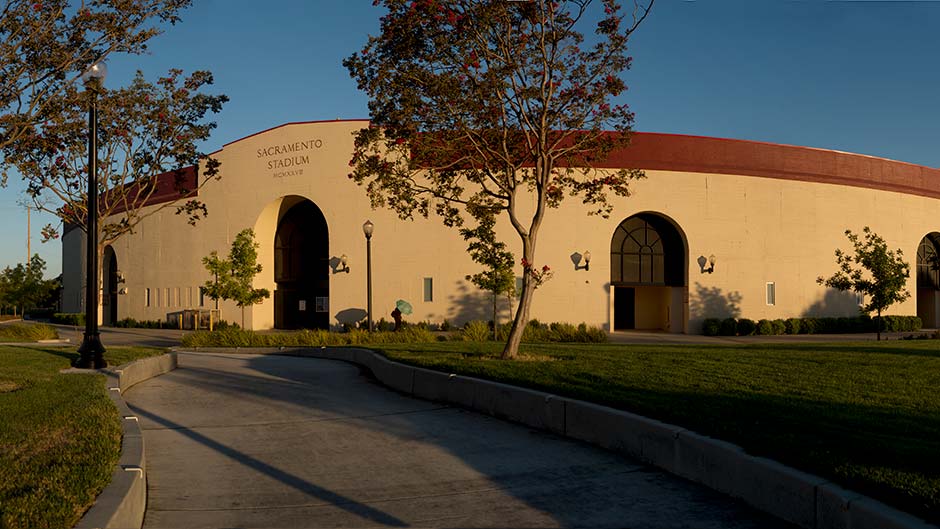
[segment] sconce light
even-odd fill
[[[706,273],[710,274],[714,272],[715,262],[716,264],[716,258],[714,253],[707,258],[703,256],[698,256],[697,262],[701,269],[702,274]]]
[[[576,264],[575,270],[582,270],[589,271],[589,267],[591,259],[591,253],[589,250],[585,250],[581,256],[584,263],[583,267],[582,265]]]
[[[339,259],[339,264],[333,272],[334,274],[343,272],[348,273],[351,271],[347,263],[348,262],[348,258],[346,254],[342,254]]]
[[[118,294],[121,295],[125,295],[129,292],[128,291],[127,287],[123,287],[118,290]]]
[[[121,271],[117,271],[116,274],[116,282],[118,283],[122,283],[126,282],[124,273]]]

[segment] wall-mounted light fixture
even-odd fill
[[[346,254],[342,254],[339,258],[339,262],[337,266],[333,271],[334,274],[343,272],[348,273],[351,271],[347,263],[348,262],[348,258]]]
[[[118,290],[118,294],[121,295],[125,295],[129,292],[128,291],[127,287],[123,287]]]
[[[591,259],[591,253],[589,250],[585,250],[583,254],[581,254],[581,258],[577,264],[576,262],[575,270],[582,270],[589,271],[589,267]],[[583,266],[579,264],[581,260],[585,263]]]
[[[701,273],[713,273],[715,268],[716,258],[714,254],[711,254],[707,259],[703,256],[699,256],[697,261],[701,269]]]
[[[116,281],[118,284],[127,282],[126,281],[125,276],[123,272],[121,271],[117,271],[116,274]]]

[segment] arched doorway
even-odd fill
[[[640,213],[624,220],[615,230],[611,242],[611,286],[614,298],[612,324],[613,330],[641,329],[680,333],[686,331],[687,277],[687,248],[683,234],[671,219],[657,213]]]
[[[314,328],[327,329],[329,325],[329,239],[327,223],[320,209],[311,201],[304,199],[289,208],[279,221],[274,240],[274,277],[276,284],[274,295],[275,311],[275,328],[282,329]]]
[[[922,320],[924,328],[940,328],[940,271],[938,259],[940,252],[940,233],[932,232],[924,237],[918,246],[916,266],[917,300],[917,316]]]
[[[114,325],[118,320],[118,267],[116,255],[112,247],[109,245],[105,247],[103,254],[102,278],[103,282],[102,287],[102,323],[105,325]]]

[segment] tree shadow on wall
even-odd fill
[[[812,304],[803,311],[802,317],[834,317],[855,316],[859,315],[859,307],[857,298],[854,292],[843,291],[831,289],[827,289],[823,297]]]
[[[700,330],[704,320],[708,318],[738,318],[741,314],[740,304],[743,296],[737,291],[733,291],[726,293],[719,287],[706,287],[697,282],[690,296],[689,315],[690,330]]]
[[[493,320],[493,301],[491,292],[481,290],[469,283],[458,281],[453,295],[449,296],[450,305],[447,311],[447,320],[454,325],[461,326],[467,322],[475,320],[487,322]],[[509,301],[505,295],[500,295],[497,301],[498,317],[501,323],[506,323],[511,316]]]

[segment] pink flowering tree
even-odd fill
[[[605,170],[599,168],[613,150],[627,146],[634,116],[620,98],[626,88],[621,74],[631,66],[626,42],[652,8],[652,1],[625,11],[617,0],[519,1],[461,0],[375,0],[388,11],[381,19],[381,32],[343,63],[368,97],[372,126],[357,133],[350,177],[366,188],[374,207],[389,207],[404,219],[437,214],[446,226],[459,226],[479,212],[504,214],[521,241],[524,273],[520,299],[503,357],[516,357],[535,289],[551,272],[536,262],[537,239],[546,214],[569,196],[586,204],[591,214],[607,215],[612,210],[607,195],[628,196],[630,181],[643,176],[637,169]],[[586,44],[583,29],[595,33]]]

